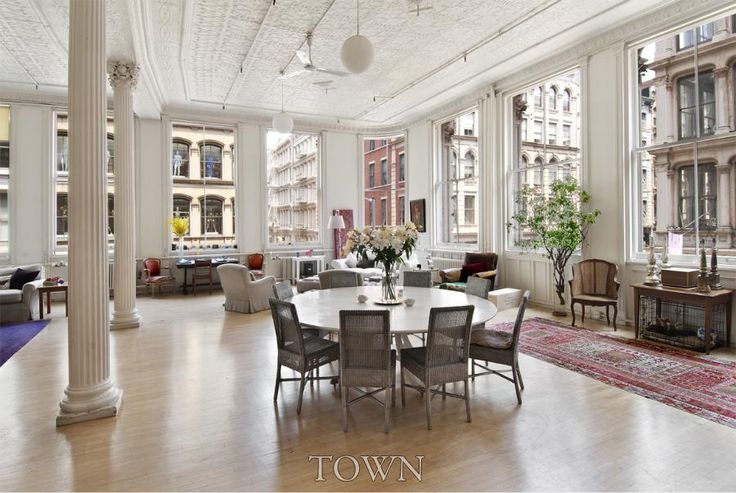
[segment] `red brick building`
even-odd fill
[[[365,225],[371,225],[375,226],[404,224],[408,219],[407,213],[408,205],[406,201],[406,164],[405,137],[402,135],[377,138],[366,138],[363,142],[364,184],[364,215]]]

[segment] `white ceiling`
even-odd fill
[[[303,118],[329,118],[360,121],[366,125],[389,125],[407,121],[484,83],[488,83],[521,68],[533,50],[540,56],[582,39],[672,0],[432,0],[433,9],[409,12],[410,0],[361,0],[361,33],[374,43],[376,60],[366,73],[339,77],[313,73],[284,80],[285,109]],[[277,78],[280,71],[292,72],[302,67],[294,51],[305,48],[305,32],[314,32],[312,59],[319,66],[341,71],[340,44],[355,32],[355,0],[275,0],[223,0],[107,0],[107,52],[110,59],[137,60],[141,65],[144,79],[136,93],[136,112],[151,116],[173,108],[216,109],[266,115],[280,108],[281,83]],[[39,87],[40,91],[64,90],[67,80],[68,0],[1,0],[0,9],[0,85]],[[332,81],[327,92],[314,82]]]

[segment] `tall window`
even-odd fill
[[[7,258],[9,255],[9,190],[10,166],[10,108],[7,106],[0,106],[0,258]]]
[[[68,183],[70,170],[73,166],[69,159],[69,137],[68,133],[69,127],[67,114],[59,112],[55,114],[55,145],[53,162],[55,199],[54,242],[54,254],[63,255],[68,253],[69,233]],[[105,166],[107,170],[107,219],[108,249],[113,250],[114,241],[114,120],[108,116],[106,124]]]
[[[534,106],[538,108],[542,108],[543,106],[543,91],[542,87],[535,87],[533,90],[533,96]]]
[[[677,32],[666,33],[630,50],[631,76],[637,87],[636,104],[629,108],[629,122],[634,132],[630,142],[631,155],[632,217],[636,217],[633,252],[644,258],[646,245],[653,242],[660,251],[672,234],[682,235],[683,255],[695,255],[701,238],[716,238],[721,256],[736,256],[736,249],[733,213],[736,208],[732,187],[736,157],[736,135],[734,125],[733,86],[728,83],[736,53],[736,34],[726,31],[717,43],[712,43],[716,25],[728,25],[729,18],[720,18]],[[673,58],[671,51],[674,46],[683,51]],[[719,191],[730,191],[726,196],[719,196]]]
[[[580,169],[581,149],[574,144],[581,141],[579,137],[581,116],[579,112],[580,105],[573,105],[571,101],[579,99],[581,94],[579,68],[567,73],[554,77],[532,87],[525,88],[508,99],[509,109],[513,115],[512,126],[507,133],[512,157],[508,167],[507,194],[509,216],[526,205],[517,203],[517,199],[524,186],[530,186],[541,189],[545,193],[549,193],[551,184],[556,180],[571,177],[580,180]],[[529,232],[513,230],[509,230],[508,245],[513,248],[521,241],[529,238]],[[542,106],[530,106],[526,102],[539,92],[549,96],[541,101]],[[534,134],[531,140],[522,130],[525,121],[534,121]],[[555,111],[559,94],[563,111]],[[558,133],[562,130],[562,143]]]
[[[466,195],[464,198],[464,223],[467,225],[472,225],[476,223],[475,218],[475,195]]]
[[[406,187],[406,143],[404,134],[364,138],[361,146],[364,175],[363,205],[365,226],[404,224],[406,204],[399,199],[405,195]],[[377,171],[375,162],[380,164]]]
[[[406,209],[405,196],[399,196],[398,201],[399,220],[398,221],[399,224],[405,224],[406,220]]]
[[[678,92],[679,128],[680,138],[694,138],[697,134],[696,126],[699,124],[700,137],[715,133],[715,81],[713,71],[699,72],[697,94],[696,93],[695,75],[682,77],[678,81]]]
[[[477,245],[479,236],[478,223],[474,220],[469,223],[463,209],[467,210],[467,205],[478,196],[479,188],[479,177],[475,169],[475,158],[478,154],[478,109],[474,108],[467,112],[440,123],[436,128],[438,145],[435,186],[436,220],[437,225],[436,238],[437,243],[448,244]],[[457,166],[458,155],[464,160],[463,166]],[[465,130],[472,129],[470,133]]]
[[[321,142],[319,134],[303,133],[282,134],[274,131],[267,131],[266,165],[268,208],[267,216],[268,232],[268,244],[282,246],[319,243],[320,239],[320,204]]]
[[[170,158],[172,182],[172,216],[189,218],[189,229],[184,238],[184,249],[200,252],[237,248],[235,235],[234,208],[230,206],[235,197],[236,191],[234,182],[235,170],[235,133],[233,128],[203,124],[174,122],[172,126],[172,137]],[[172,233],[170,249],[174,250],[178,248],[178,242]]]
[[[172,147],[172,175],[178,177],[189,178],[190,145],[189,142],[182,140],[174,140]]]

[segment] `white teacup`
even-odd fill
[[[415,299],[411,298],[408,298],[404,300],[404,302],[408,307],[412,307],[415,303]]]
[[[365,303],[368,299],[369,298],[365,295],[361,294],[357,296],[357,299],[359,303]]]

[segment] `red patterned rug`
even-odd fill
[[[536,358],[588,376],[605,383],[663,403],[736,429],[736,362],[724,361],[642,341],[606,335],[541,318],[532,318],[523,322],[520,348],[522,352]],[[511,330],[513,323],[495,325],[496,329]]]

